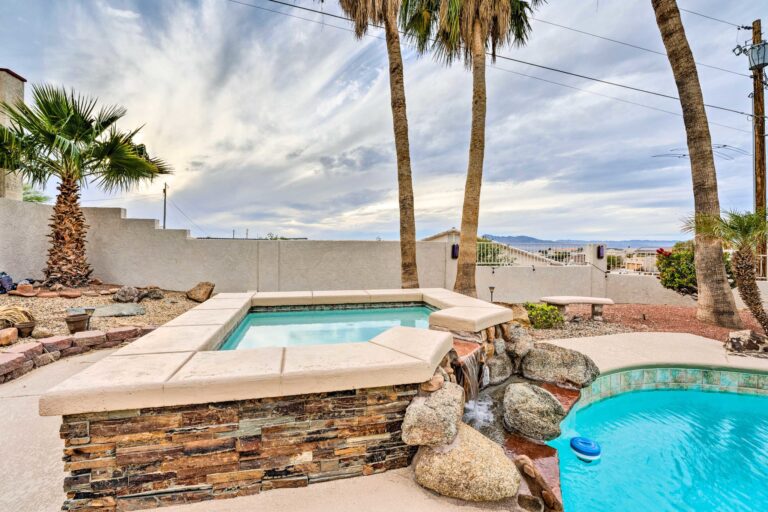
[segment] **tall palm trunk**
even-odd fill
[[[401,52],[396,9],[388,9],[385,23],[386,43],[389,61],[391,104],[397,164],[400,225],[401,281],[402,288],[418,288],[419,284],[416,257],[416,241],[413,186],[412,180],[405,92],[404,87],[403,64]]]
[[[479,210],[483,168],[485,137],[486,109],[485,45],[479,21],[474,21],[472,44],[473,99],[468,169],[467,173],[461,223],[459,255],[457,265],[457,272],[454,290],[460,293],[475,297],[477,296],[475,279],[477,255],[477,237],[479,218]]]
[[[50,225],[51,229],[51,246],[48,253],[47,267],[44,271],[47,286],[58,283],[68,286],[81,286],[88,283],[92,270],[88,264],[86,256],[86,233],[88,227],[85,222],[85,218],[79,204],[79,184],[74,180],[65,177],[58,186],[59,193],[54,207]]]
[[[756,268],[754,254],[750,249],[745,247],[740,249],[734,253],[732,261],[733,272],[740,296],[754,317],[759,322],[765,333],[768,333],[768,315],[763,306],[759,289],[756,282]]]
[[[680,98],[690,157],[696,215],[720,216],[717,181],[708,123],[698,76],[692,53],[688,43],[675,0],[652,0],[657,22],[674,76]],[[698,289],[697,319],[726,327],[738,328],[742,326],[724,268],[722,246],[719,240],[698,233],[695,238],[695,260]]]

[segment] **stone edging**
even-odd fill
[[[656,367],[625,370],[602,375],[589,386],[581,390],[581,396],[576,405],[578,409],[626,392],[652,390],[692,390],[716,392],[726,392],[743,394],[768,396],[768,374],[762,374],[735,370],[696,368],[666,367]]]
[[[111,348],[131,342],[152,331],[155,327],[119,327],[105,331],[95,330],[79,332],[73,335],[55,336],[34,341],[19,343],[0,349],[0,384],[13,380],[35,369],[63,358],[78,355],[93,350]]]

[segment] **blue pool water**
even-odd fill
[[[660,511],[768,511],[768,397],[696,391],[640,391],[622,394],[570,413],[562,423],[562,435],[549,443],[559,451],[561,481],[565,510],[569,512]],[[587,464],[578,460],[568,447],[570,438],[578,435],[596,440],[602,446],[602,459],[595,463]]]
[[[249,313],[221,347],[221,350],[243,349],[279,346],[290,346],[332,344],[367,341],[391,327],[402,326],[421,328],[428,328],[428,316],[433,311],[426,306],[377,308],[338,310],[314,310],[291,312],[261,312]]]

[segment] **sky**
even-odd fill
[[[0,65],[27,78],[27,99],[33,83],[53,83],[99,98],[100,103],[125,105],[128,113],[119,126],[129,129],[144,125],[139,140],[174,168],[174,175],[111,196],[91,186],[83,194],[83,206],[125,207],[129,217],[162,219],[164,181],[169,186],[168,227],[190,229],[194,236],[263,236],[268,233],[315,239],[398,239],[396,164],[389,97],[387,54],[381,30],[372,27],[367,37],[356,39],[347,22],[262,0],[187,0],[0,0]],[[687,152],[679,102],[500,59],[487,69],[488,99],[484,177],[481,200],[480,233],[574,239],[679,239],[682,221],[693,209],[689,160],[675,156]],[[667,57],[559,27],[551,23],[663,52],[650,0],[551,0],[536,12],[527,46],[502,49],[500,55],[674,96],[678,95]],[[471,74],[460,62],[450,67],[402,43],[418,236],[423,237],[460,225],[471,116]],[[713,144],[728,145],[716,158],[722,207],[741,210],[752,208],[752,121],[746,116],[709,108]],[[747,75],[747,59],[731,50],[752,35],[734,26],[683,12],[683,21],[696,61]],[[699,65],[705,103],[750,113],[751,78]],[[678,6],[743,26],[768,13],[768,5],[752,0],[679,0]],[[288,1],[297,5],[339,14],[336,2]],[[55,195],[56,182],[50,182],[46,193]]]

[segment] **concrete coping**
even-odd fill
[[[635,332],[621,334],[554,340],[546,340],[547,343],[578,351],[590,357],[604,374],[633,369],[659,367],[678,367],[735,370],[762,373],[768,373],[768,359],[727,354],[723,342],[691,334],[666,332]]]
[[[258,292],[219,294],[183,314],[51,389],[40,398],[40,415],[48,416],[228,401],[416,383],[428,380],[441,360],[454,344],[451,332],[403,327],[389,329],[368,342],[294,347],[275,347],[230,351],[215,351],[253,306],[311,305],[410,302],[422,302],[444,309],[430,314],[430,326],[452,329],[477,331],[512,319],[512,310],[442,289],[366,290],[284,292]]]

